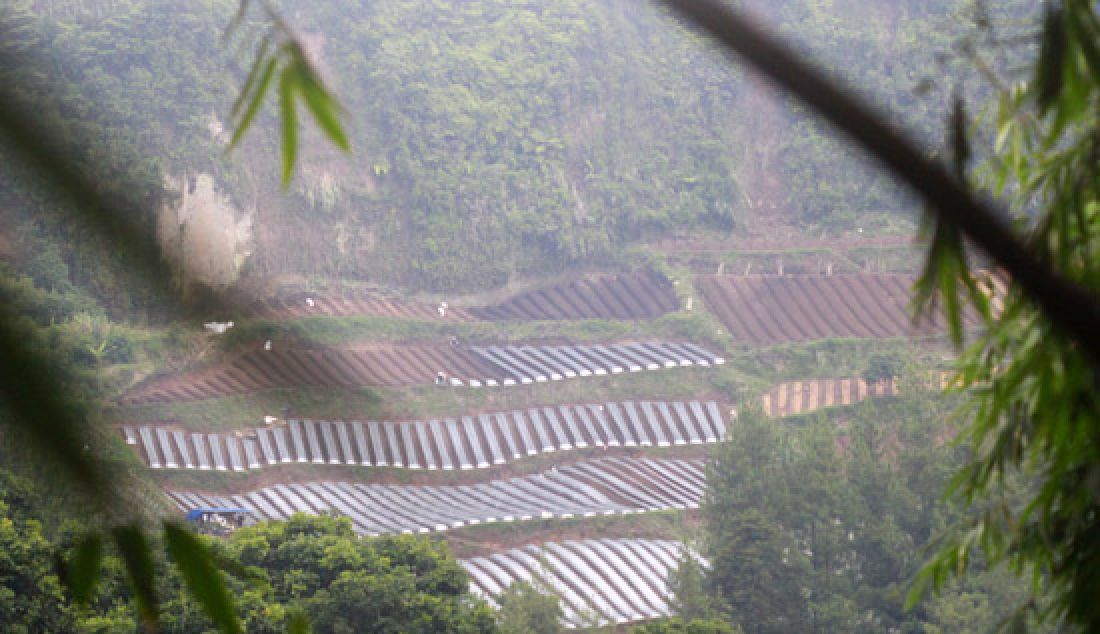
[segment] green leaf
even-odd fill
[[[325,88],[311,66],[302,57],[295,61],[299,74],[299,83],[304,100],[314,119],[328,138],[345,152],[350,151],[350,145],[339,118],[340,106]]]
[[[295,94],[299,87],[299,78],[291,66],[281,72],[279,90],[282,129],[282,185],[285,189],[289,184],[292,177],[297,151],[297,140],[298,126],[295,99]]]
[[[933,571],[930,565],[920,570],[905,597],[903,609],[908,612],[914,608],[924,597],[928,591],[932,581]]]
[[[1036,84],[1038,88],[1038,101],[1040,112],[1044,114],[1057,99],[1061,93],[1064,76],[1063,72],[1066,56],[1066,34],[1063,8],[1052,3],[1046,6],[1040,49],[1040,54],[1036,69]]]
[[[139,613],[146,627],[154,630],[158,621],[158,602],[155,591],[153,559],[145,535],[139,527],[132,525],[115,527],[112,531],[114,542],[126,568],[131,588],[134,593]]]
[[[97,533],[90,533],[82,538],[78,543],[71,559],[65,569],[64,580],[76,603],[80,605],[86,605],[94,590],[98,580],[103,553],[103,545],[101,536]]]
[[[276,57],[272,56],[265,67],[257,88],[254,93],[247,109],[237,125],[229,145],[230,150],[236,146],[243,136],[244,132],[248,129],[262,104],[263,98],[269,87],[273,77],[276,64]]]
[[[236,117],[244,103],[247,97],[251,94],[254,87],[261,74],[261,70],[265,68],[264,60],[268,57],[267,53],[271,44],[271,40],[270,36],[265,36],[261,42],[260,46],[252,66],[240,91],[240,92],[231,109],[231,116]]]
[[[181,574],[182,579],[195,599],[203,608],[209,618],[226,634],[235,634],[242,631],[238,621],[234,604],[226,588],[220,572],[214,562],[214,558],[208,547],[189,531],[171,522],[164,522],[164,536],[167,549]]]

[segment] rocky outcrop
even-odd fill
[[[167,178],[166,189],[176,193],[160,210],[157,221],[158,240],[165,255],[171,263],[178,280],[186,290],[200,285],[215,289],[223,289],[236,281],[253,248],[253,223],[256,209],[241,209],[225,194],[218,191],[211,174],[199,173]]]

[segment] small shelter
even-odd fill
[[[240,507],[202,507],[189,510],[186,514],[186,519],[195,524],[200,532],[215,534],[228,534],[237,529],[255,522],[255,517],[252,510]]]

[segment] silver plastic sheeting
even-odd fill
[[[570,628],[613,625],[671,616],[673,611],[668,601],[671,594],[668,584],[669,573],[676,567],[682,545],[675,541],[632,539],[596,539],[535,544],[484,557],[460,560],[470,575],[471,591],[491,601],[513,583],[520,581],[536,582],[560,596],[563,612],[563,625]]]

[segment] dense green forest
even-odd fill
[[[969,579],[909,611],[903,608],[909,585],[930,549],[972,511],[961,499],[943,497],[949,482],[966,458],[968,449],[951,443],[955,427],[950,421],[959,397],[939,395],[910,375],[900,397],[889,401],[864,403],[842,422],[828,416],[814,415],[791,427],[777,426],[751,410],[743,413],[732,439],[716,452],[709,475],[702,549],[711,563],[697,584],[686,583],[688,616],[704,617],[722,614],[751,634],[774,632],[984,632],[1027,599],[1027,584],[1008,576],[976,569]]]

